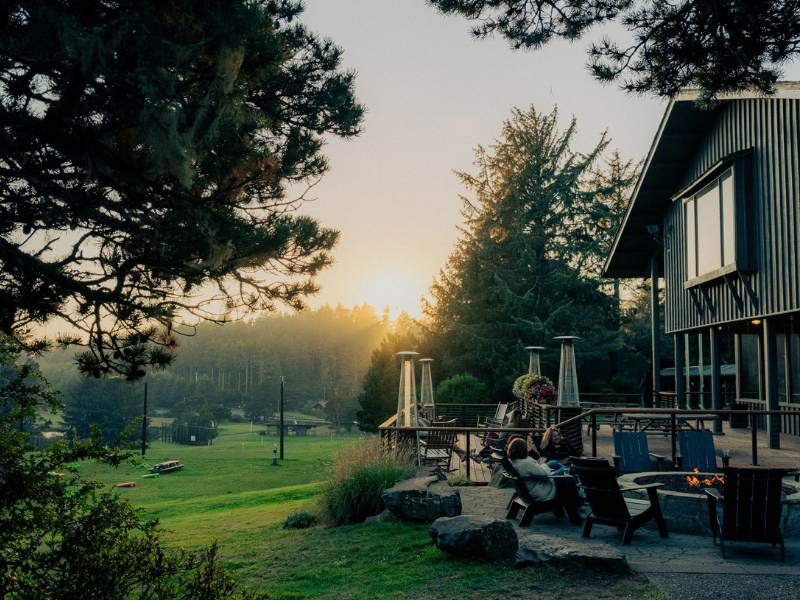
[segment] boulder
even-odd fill
[[[553,535],[526,533],[520,541],[517,556],[517,566],[538,565],[558,570],[569,567],[583,570],[588,569],[607,573],[628,574],[631,570],[623,553],[604,544],[595,544],[585,539],[570,539]]]
[[[419,477],[401,481],[394,486],[384,491],[382,496],[384,504],[389,511],[400,518],[408,520],[427,522],[443,517],[453,517],[461,514],[462,508],[460,494],[457,488],[452,487],[432,475],[431,477]]]
[[[517,554],[518,542],[516,532],[512,524],[506,520],[470,515],[463,515],[455,517],[437,519],[430,528],[431,537],[438,548],[446,552],[466,558],[493,561],[511,559]]]
[[[378,522],[397,521],[398,519],[395,515],[388,510],[385,510],[380,513],[376,515],[368,517],[364,521],[365,523]]]

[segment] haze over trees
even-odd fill
[[[166,369],[147,376],[150,414],[176,418],[183,423],[207,427],[231,417],[232,411],[249,420],[259,421],[277,412],[281,377],[285,377],[287,410],[312,414],[328,419],[336,426],[350,427],[356,418],[357,400],[373,349],[377,347],[392,326],[386,313],[379,315],[369,304],[353,308],[327,307],[293,314],[269,315],[251,321],[226,324],[222,327],[211,324],[200,325],[195,336],[185,338],[174,362]],[[86,436],[92,422],[102,427],[105,438],[111,439],[142,411],[143,382],[130,383],[117,379],[87,378],[76,373],[70,351],[52,351],[39,358],[42,370],[54,386],[62,392],[66,410],[66,424]]]
[[[722,93],[753,87],[769,92],[780,76],[782,64],[795,59],[800,51],[800,4],[792,0],[427,0],[444,14],[460,14],[475,23],[472,32],[479,39],[498,33],[515,48],[539,48],[555,39],[576,40],[601,25],[614,23],[626,30],[626,34],[602,37],[589,48],[589,69],[599,81],[615,82],[629,92],[671,96],[686,87],[700,87],[704,99],[709,100]]]

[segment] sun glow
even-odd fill
[[[421,297],[426,293],[426,285],[421,279],[410,273],[399,270],[386,269],[388,271],[369,274],[366,281],[362,281],[356,288],[355,296],[361,301],[366,302],[380,311],[389,306],[392,318],[396,317],[398,313],[404,311],[415,318],[421,316]]]

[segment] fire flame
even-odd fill
[[[706,487],[712,487],[716,483],[724,485],[724,477],[716,474],[711,478],[707,478],[701,479],[695,475],[691,475],[687,476],[687,482],[690,487],[700,488],[701,484]],[[694,473],[699,473],[699,468],[695,467],[693,470]]]

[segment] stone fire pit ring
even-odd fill
[[[662,488],[658,490],[658,495],[668,530],[672,532],[702,535],[710,535],[708,508],[708,501],[704,493],[685,493]],[[793,478],[784,478],[784,486],[795,490],[787,495],[782,512],[782,529],[785,537],[800,537],[800,483],[795,482]],[[696,476],[701,479],[713,478],[714,473],[674,472],[643,472],[627,474],[618,478],[619,485],[624,488],[648,482],[650,478],[667,475],[678,476]],[[644,489],[624,493],[629,498],[647,499],[647,494]]]

